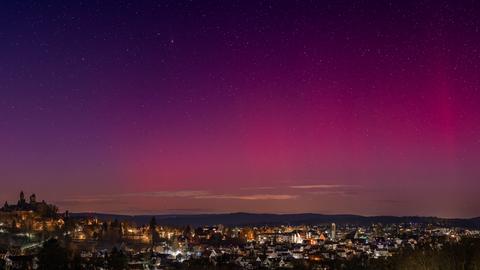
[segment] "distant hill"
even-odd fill
[[[347,224],[368,225],[374,223],[392,224],[393,223],[428,223],[443,224],[447,226],[451,226],[480,229],[480,217],[469,219],[446,219],[434,217],[429,217],[407,216],[403,217],[391,216],[371,216],[349,215],[328,215],[307,213],[303,214],[263,214],[241,213],[231,213],[229,214],[209,214],[187,215],[155,215],[158,224],[162,225],[177,226],[184,226],[188,225],[195,226],[213,225],[220,224],[231,226],[254,225],[258,226],[263,225],[276,225],[327,224],[333,222],[339,224]],[[74,213],[70,215],[77,218],[86,217],[96,217],[102,220],[107,220],[132,221],[138,224],[147,224],[153,215],[121,215],[97,213]]]

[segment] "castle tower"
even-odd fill
[[[25,204],[26,200],[25,202],[25,196],[23,191],[21,191],[20,194],[19,198],[20,196],[19,204],[21,205]]]
[[[33,194],[30,196],[30,204],[35,204],[36,202],[36,196],[37,195]]]

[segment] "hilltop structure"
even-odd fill
[[[17,204],[9,205],[7,201],[5,202],[3,207],[0,208],[0,212],[16,213],[27,212],[32,212],[37,214],[43,217],[54,217],[59,209],[56,206],[47,204],[45,201],[37,202],[35,193],[29,197],[28,203],[25,198],[25,194],[21,190]]]

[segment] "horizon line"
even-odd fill
[[[247,212],[238,211],[240,212],[227,212],[205,213],[164,213],[146,214],[142,213],[136,214],[129,214],[106,212],[89,211],[75,212],[70,212],[69,210],[69,214],[77,214],[75,215],[86,214],[84,215],[90,214],[120,216],[138,217],[139,216],[196,216],[219,215],[248,214],[249,215],[274,215],[278,216],[291,215],[308,215],[331,216],[352,216],[368,218],[377,217],[384,217],[407,218],[432,218],[452,220],[458,219],[463,220],[467,220],[476,219],[480,218],[480,215],[476,216],[468,217],[443,217],[439,216],[417,215],[375,215],[349,214],[343,214],[339,213],[333,214],[315,213],[311,212],[291,213],[271,213],[265,212],[261,213]]]

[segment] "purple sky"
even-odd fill
[[[244,211],[249,212],[295,213],[300,212],[409,215],[434,215],[448,217],[480,216],[480,90],[480,1],[257,1],[209,1],[101,1],[95,2],[57,1],[15,1],[0,3],[0,199],[14,202],[20,189],[59,205],[62,210],[125,213],[207,213]]]

